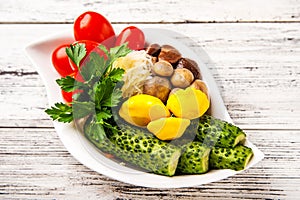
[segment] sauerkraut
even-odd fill
[[[121,89],[122,93],[122,95],[124,98],[132,96],[136,94],[141,94],[143,91],[143,87],[144,83],[147,79],[147,78],[151,76],[151,67],[153,66],[152,57],[147,54],[146,51],[142,50],[140,51],[133,51],[128,54],[124,57],[119,58],[113,63],[113,67],[117,67],[122,68],[125,70],[123,77],[124,84]]]

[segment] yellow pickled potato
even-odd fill
[[[168,117],[170,116],[170,112],[169,111],[159,98],[149,95],[144,94],[140,94],[131,97],[126,101],[123,103],[119,111],[119,115],[126,121],[131,124],[144,127],[145,126],[151,121],[164,117]]]
[[[152,121],[147,125],[147,129],[157,137],[158,139],[163,140],[170,140],[178,138],[182,136],[186,129],[190,124],[190,120],[188,119],[172,117],[168,117],[170,118],[162,118]]]
[[[190,87],[189,87],[185,89],[181,89],[170,95],[167,102],[167,108],[177,117],[189,119],[193,119],[197,118],[201,116],[206,112],[209,107],[210,103],[205,93],[204,93],[200,90]]]

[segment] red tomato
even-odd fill
[[[62,45],[61,45],[54,50],[52,54],[52,63],[58,73],[63,77],[65,77],[73,73],[77,67],[75,68],[70,65],[68,57],[66,53],[66,48],[69,47],[69,44],[64,44]]]
[[[145,37],[143,31],[138,28],[134,26],[130,26],[121,31],[116,40],[116,44],[114,45],[118,46],[127,42],[128,42],[128,47],[133,50],[139,50],[144,49],[145,43]]]
[[[66,103],[71,103],[72,102],[72,98],[73,92],[67,92],[63,90],[61,90],[61,91],[63,98],[64,99]]]
[[[105,17],[98,13],[90,11],[89,11],[82,14],[75,20],[74,25],[74,32],[75,40],[89,40],[101,43],[109,39],[113,41],[115,37],[115,33],[112,26],[108,20]]]
[[[79,93],[82,91],[76,90],[72,92],[67,92],[63,90],[61,90],[62,95],[64,100],[65,100],[66,103],[71,103],[73,99],[72,96],[73,98],[73,94]]]

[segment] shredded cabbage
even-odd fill
[[[151,76],[151,67],[153,66],[152,57],[147,54],[146,51],[142,50],[140,51],[133,51],[128,54],[124,57],[118,59],[113,63],[113,67],[119,67],[125,69],[125,74],[124,72],[123,78],[124,84],[121,89],[122,93],[122,95],[124,98],[132,96],[136,94],[140,94],[143,92],[143,88],[144,83],[147,79],[147,78]]]

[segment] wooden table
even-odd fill
[[[26,1],[11,0],[0,2],[0,92],[0,199],[194,199],[300,199],[300,37],[300,0],[267,0],[263,1],[255,0],[237,1],[229,0],[221,2],[205,0],[182,1],[170,0],[131,1],[126,0],[94,1],[85,2],[68,0],[64,1],[54,0],[42,1],[38,0]],[[254,167],[236,175],[220,181],[195,187],[175,189],[143,188],[116,181],[90,170],[74,159],[63,146],[54,129],[52,122],[43,110],[48,107],[46,91],[39,75],[24,53],[24,47],[35,39],[65,30],[72,31],[72,23],[75,17],[87,10],[94,10],[101,13],[110,20],[115,28],[120,30],[131,23],[139,27],[164,28],[174,30],[192,39],[195,43],[188,43],[182,38],[182,42],[194,49],[201,48],[205,50],[213,63],[208,66],[220,89],[221,94],[234,122],[246,131],[250,140],[264,152],[266,158]]]

